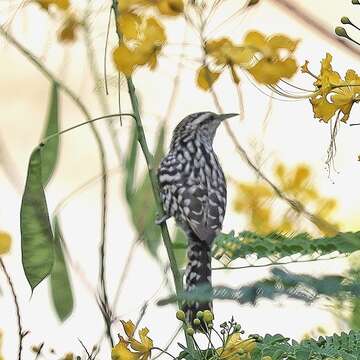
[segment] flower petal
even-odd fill
[[[111,352],[111,356],[112,360],[138,360],[139,357],[138,354],[131,352],[128,348],[128,344],[121,338],[117,345],[113,348]]]
[[[206,91],[210,89],[215,81],[216,81],[221,73],[219,72],[211,72],[207,66],[203,66],[199,68],[197,75],[197,85],[202,89]]]
[[[123,326],[125,332],[128,338],[132,338],[134,334],[135,328],[135,326],[131,320],[130,320],[126,322],[122,320],[121,321],[121,322]]]
[[[11,238],[9,234],[5,232],[0,231],[0,255],[2,255],[9,252],[11,245]]]

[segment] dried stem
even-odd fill
[[[0,258],[0,266],[5,275],[6,278],[11,291],[14,303],[16,309],[16,313],[18,328],[19,345],[18,350],[18,360],[21,360],[22,357],[23,339],[25,337],[26,333],[23,332],[22,327],[22,323],[19,305],[18,302],[16,293],[10,276],[1,257]]]

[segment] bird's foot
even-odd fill
[[[156,221],[155,219],[155,224],[158,225],[159,225],[163,224],[166,220],[170,218],[170,216],[166,214],[161,217],[157,216]]]

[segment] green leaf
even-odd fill
[[[72,313],[74,303],[73,298],[73,294],[70,282],[69,275],[66,264],[62,248],[62,236],[58,220],[59,219],[55,218],[53,224],[54,222],[54,231],[55,235],[54,239],[55,243],[55,256],[54,265],[51,272],[50,277],[50,282],[52,299],[55,307],[56,312],[60,320],[63,321]]]
[[[53,238],[44,191],[42,184],[41,161],[41,148],[37,147],[33,152],[29,160],[28,171],[24,193],[22,199],[20,214],[21,244],[22,254],[22,262],[26,277],[32,290],[45,278],[50,274],[54,260],[54,243]]]
[[[56,136],[47,141],[43,148],[41,153],[42,173],[42,181],[44,188],[47,185],[55,169],[58,157],[59,140],[59,136]],[[58,133],[59,129],[59,121],[58,88],[57,84],[53,81],[52,87],[49,106],[45,130],[43,136],[44,138],[50,135]]]
[[[273,276],[267,279],[258,281],[253,283],[236,289],[223,286],[219,286],[212,288],[207,285],[201,285],[190,291],[181,293],[177,297],[173,295],[158,302],[158,305],[164,305],[178,301],[195,301],[206,302],[213,299],[226,300],[232,300],[242,304],[256,304],[259,299],[263,298],[272,300],[281,296],[285,296],[310,303],[322,296],[338,299],[347,300],[352,297],[360,297],[360,281],[352,281],[341,276],[328,275],[318,278],[308,275],[297,275],[279,268],[275,268],[271,270]]]
[[[138,234],[142,239],[146,247],[152,256],[156,257],[158,248],[161,240],[161,236],[160,227],[155,224],[156,216],[156,205],[153,194],[150,179],[148,173],[145,173],[139,187],[134,191],[134,176],[133,172],[135,167],[134,148],[135,144],[132,143],[128,155],[127,168],[126,193],[131,212],[132,220]],[[158,135],[156,148],[154,152],[154,168],[157,168],[159,162],[164,155],[164,143],[165,127],[162,126]]]

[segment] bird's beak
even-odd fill
[[[216,117],[221,121],[222,121],[229,118],[234,117],[240,115],[237,113],[230,113],[228,114],[220,114]]]

